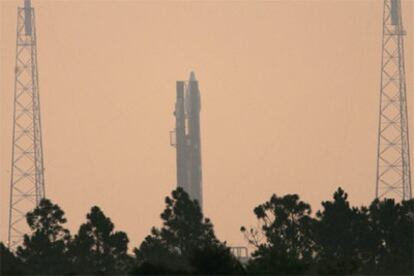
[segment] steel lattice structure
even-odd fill
[[[26,213],[36,207],[39,202],[45,195],[43,158],[41,126],[37,58],[35,18],[34,10],[31,6],[30,0],[25,0],[23,8],[19,7],[17,13],[17,28],[16,51],[15,78],[14,105],[11,172],[9,224],[8,239],[9,248],[14,249],[22,242],[23,235],[27,233],[28,229],[25,217]]]
[[[405,33],[402,22],[401,4],[401,0],[384,0],[383,27],[382,56],[380,106],[378,138],[377,165],[376,194],[377,198],[391,197],[406,200],[412,198],[411,183],[410,156],[407,105],[404,54],[404,39]]]

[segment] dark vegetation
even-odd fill
[[[46,199],[42,200],[39,206],[27,215],[27,222],[31,230],[30,235],[25,235],[23,244],[13,253],[0,242],[1,275],[154,275],[158,274],[181,275],[272,275],[279,274],[348,275],[352,274],[373,275],[413,275],[413,250],[414,236],[413,219],[408,214],[413,211],[414,200],[398,203],[391,199],[375,200],[367,207],[351,207],[345,192],[340,188],[335,192],[332,200],[322,202],[322,209],[313,216],[310,205],[300,200],[299,195],[273,196],[266,202],[256,207],[254,213],[258,221],[258,227],[242,227],[241,231],[254,251],[249,262],[242,264],[231,253],[226,243],[217,239],[211,221],[204,217],[197,202],[192,200],[180,187],[165,199],[166,207],[161,216],[162,228],[154,227],[139,247],[135,248],[132,255],[128,252],[129,240],[125,232],[115,230],[114,225],[98,206],[92,207],[86,217],[86,221],[73,237],[65,227],[66,219],[63,211],[59,206]]]

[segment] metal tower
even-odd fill
[[[17,28],[16,51],[15,78],[14,103],[12,153],[10,192],[9,228],[8,235],[8,242],[9,248],[13,249],[22,242],[23,235],[27,233],[28,229],[25,217],[26,213],[35,208],[41,199],[45,196],[43,159],[40,110],[36,40],[35,15],[34,10],[31,6],[30,0],[25,0],[23,8],[19,7],[17,11]]]
[[[200,99],[200,92],[198,86],[198,81],[196,80],[194,72],[191,72],[189,81],[177,81],[176,86],[176,90],[177,96],[174,114],[176,118],[176,127],[171,136],[171,145],[176,147],[177,182],[177,186],[183,188],[189,194],[192,199],[197,200],[201,208],[203,203],[202,192],[202,178],[201,155],[200,124],[200,112],[201,108]]]
[[[406,200],[412,198],[411,181],[409,139],[405,74],[404,53],[404,39],[405,33],[402,22],[401,4],[401,0],[384,0],[383,27],[381,81],[379,123],[377,165],[376,194],[376,198],[391,197],[398,198],[402,200]]]

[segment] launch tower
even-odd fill
[[[17,28],[16,51],[15,76],[14,103],[13,122],[12,151],[9,218],[8,241],[9,248],[14,249],[22,242],[23,235],[27,233],[28,229],[25,216],[27,212],[33,210],[45,195],[43,158],[41,126],[39,92],[35,19],[35,13],[30,0],[24,0],[24,7],[19,7],[17,11]]]
[[[407,107],[404,50],[404,40],[405,32],[403,26],[401,0],[384,0],[383,27],[382,52],[381,81],[379,122],[378,139],[377,164],[376,193],[377,198],[390,197],[406,200],[412,198],[409,139]]]

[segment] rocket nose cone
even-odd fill
[[[194,71],[191,71],[189,79],[191,81],[196,81],[196,79]]]
[[[30,9],[31,7],[31,0],[24,0],[24,6],[26,9]]]

